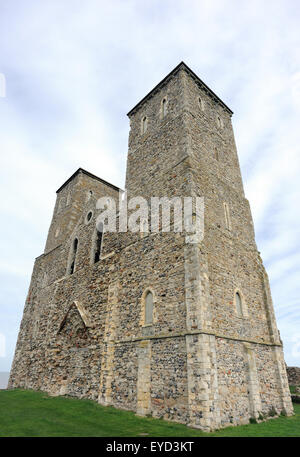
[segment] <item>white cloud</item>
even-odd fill
[[[241,2],[233,0],[143,0],[115,0],[111,3],[100,0],[46,0],[42,2],[12,0],[1,6],[0,35],[2,46],[0,69],[6,80],[6,98],[0,98],[1,201],[0,208],[3,223],[1,229],[1,269],[10,272],[12,278],[24,272],[30,278],[33,257],[42,252],[55,198],[55,190],[80,166],[121,187],[124,183],[128,127],[126,113],[160,80],[183,59],[235,112],[233,120],[246,193],[252,207],[259,248],[270,272],[275,307],[282,335],[295,335],[299,322],[292,317],[298,307],[299,285],[297,274],[299,262],[299,186],[297,180],[300,165],[299,150],[300,75],[299,1],[283,0]],[[287,360],[295,361],[291,349],[293,342],[288,339],[286,345]],[[19,294],[21,312],[26,292],[25,287]],[[289,310],[288,315],[281,319],[283,309]]]

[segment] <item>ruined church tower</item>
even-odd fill
[[[149,201],[151,197],[204,197],[204,236],[199,242],[189,243],[184,232],[98,233],[95,222],[99,211],[95,206],[99,197],[118,200],[120,189],[80,168],[57,192],[57,200],[44,254],[36,259],[19,335],[9,386],[44,390],[55,395],[65,394],[96,400],[103,404],[134,410],[140,415],[150,414],[181,422],[207,431],[233,424],[247,423],[252,416],[267,415],[271,408],[293,414],[282,348],[273,307],[268,278],[257,248],[249,203],[245,197],[231,122],[232,111],[182,62],[129,112],[130,126],[126,181],[127,198],[142,196]]]

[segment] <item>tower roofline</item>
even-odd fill
[[[122,192],[122,189],[106,181],[91,173],[87,171],[82,168],[78,168],[77,171],[66,180],[59,188],[56,192],[57,193],[61,191],[65,186],[79,174],[82,173],[92,178],[97,180],[106,185],[118,191],[121,190]]]
[[[179,70],[184,69],[195,81],[213,100],[224,108],[231,116],[234,112],[212,91],[183,61],[182,61],[161,81],[157,85],[139,102],[126,114],[130,117],[144,102],[150,98],[172,77],[176,74]]]

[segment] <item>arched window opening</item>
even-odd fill
[[[223,121],[222,119],[218,114],[217,119],[217,124],[219,128],[223,128]]]
[[[78,245],[78,240],[79,239],[75,238],[72,247],[72,254],[71,258],[70,269],[69,273],[72,274],[74,273],[75,268],[75,264],[76,256]]]
[[[148,291],[145,298],[145,324],[148,325],[153,323],[153,295],[151,291]]]
[[[240,296],[239,292],[236,292],[235,295],[235,301],[237,314],[239,317],[243,317],[242,304],[241,296]]]
[[[200,96],[198,100],[199,101],[199,105],[201,110],[204,111],[205,103],[204,105],[204,101]]]
[[[166,115],[167,109],[167,101],[165,97],[162,101],[162,117],[163,119]]]
[[[103,234],[103,224],[99,224],[99,229],[97,229],[96,236],[95,248],[94,257],[94,263],[97,263],[100,259],[101,249]]]
[[[88,191],[87,196],[87,201],[90,200],[90,199],[93,195],[93,191],[89,190],[91,191]]]
[[[146,134],[147,128],[148,121],[146,115],[142,120],[142,131],[143,135],[145,132]]]

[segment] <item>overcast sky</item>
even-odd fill
[[[233,122],[246,193],[251,205],[256,232],[256,240],[270,278],[277,321],[283,340],[286,360],[289,365],[300,365],[300,185],[300,13],[300,0],[208,0],[82,0],[2,0],[0,4],[0,145],[1,200],[0,253],[0,371],[9,371],[34,260],[43,250],[56,196],[55,190],[80,166],[118,186],[124,187],[129,124],[126,113],[169,72],[182,60],[234,111]],[[7,92],[4,98],[4,77]]]

